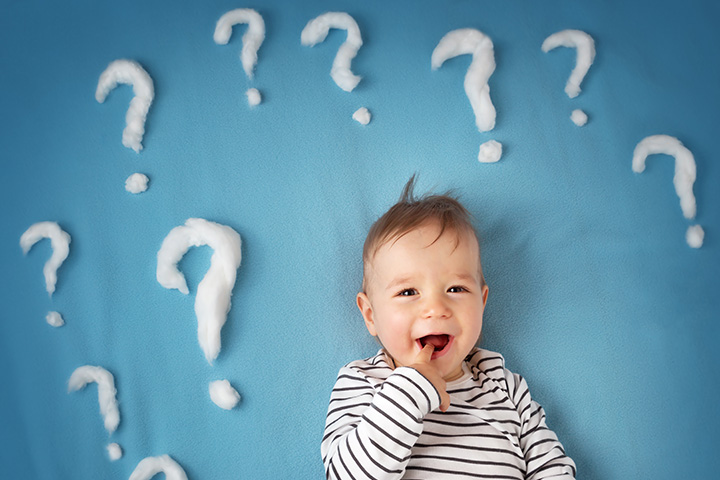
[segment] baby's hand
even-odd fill
[[[450,397],[446,390],[446,383],[435,367],[430,363],[434,348],[431,344],[426,344],[416,358],[414,363],[410,367],[416,370],[431,382],[440,395],[441,399],[440,411],[444,412],[448,410],[450,403]]]

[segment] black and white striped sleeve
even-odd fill
[[[520,445],[525,457],[527,468],[525,480],[557,479],[570,480],[575,478],[576,471],[574,461],[567,456],[555,433],[547,427],[543,408],[537,403],[531,399],[529,390],[525,379],[506,370],[506,378],[511,398],[517,409],[521,419],[520,436]]]
[[[377,391],[361,373],[354,369],[345,367],[340,372],[331,397],[321,449],[327,479],[368,479],[383,480],[398,479],[403,476],[413,446],[422,432],[424,416],[440,406],[440,396],[432,384],[416,370],[408,367],[397,368],[382,384]]]

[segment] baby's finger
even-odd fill
[[[426,344],[416,357],[415,363],[420,363],[429,364],[431,360],[432,355],[434,351],[434,346],[430,344]]]
[[[450,404],[450,397],[448,393],[444,390],[440,392],[441,399],[441,403],[440,407],[439,407],[442,412],[446,412],[449,408]]]

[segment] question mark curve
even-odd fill
[[[546,53],[560,46],[574,48],[576,49],[576,64],[571,73],[567,81],[565,88],[565,93],[571,98],[577,97],[581,91],[580,86],[595,58],[596,52],[593,38],[585,32],[578,30],[569,29],[554,33],[546,38],[541,47],[542,51]]]
[[[45,263],[43,270],[46,283],[46,290],[51,297],[54,292],[57,282],[57,271],[69,254],[69,245],[71,241],[70,235],[63,231],[56,222],[50,222],[47,221],[35,223],[23,233],[20,239],[20,245],[24,254],[27,254],[34,244],[44,238],[49,238],[51,241],[52,255],[49,260]]]
[[[217,22],[213,37],[216,44],[221,45],[227,45],[232,35],[232,27],[238,24],[247,24],[248,28],[242,38],[243,45],[240,56],[243,68],[248,78],[253,79],[254,69],[258,61],[258,57],[257,53],[265,37],[265,25],[262,17],[256,10],[240,8],[226,12]]]
[[[154,97],[154,88],[152,79],[144,69],[135,61],[124,59],[119,59],[110,63],[100,76],[95,95],[96,100],[100,103],[104,102],[108,94],[120,83],[132,85],[134,95],[126,115],[126,126],[123,132],[122,142],[124,146],[132,149],[138,154],[143,147],[141,142],[145,132],[145,122],[149,109]]]
[[[72,374],[68,382],[68,393],[82,389],[89,383],[97,383],[98,389],[98,398],[101,415],[103,416],[105,429],[111,434],[117,429],[120,421],[120,414],[116,397],[117,391],[115,387],[113,375],[104,368],[97,366],[86,365],[77,368]]]
[[[327,12],[309,21],[301,32],[301,44],[305,46],[313,46],[324,41],[329,33],[330,28],[347,30],[347,38],[340,47],[334,59],[331,71],[331,76],[337,85],[345,91],[350,93],[363,78],[354,74],[350,69],[352,60],[357,54],[363,43],[359,27],[356,22],[347,12]]]
[[[210,364],[218,356],[221,346],[220,332],[226,320],[231,304],[231,296],[236,278],[236,272],[241,262],[241,237],[232,228],[199,218],[189,218],[184,225],[173,228],[165,238],[157,255],[157,263],[156,278],[163,287],[169,289],[176,289],[185,294],[189,293],[185,277],[177,268],[177,264],[191,246],[209,245],[213,250],[210,268],[198,286],[195,301],[195,310],[198,323],[198,340],[207,360]]]

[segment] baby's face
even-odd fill
[[[366,293],[358,294],[358,304],[370,333],[378,338],[398,366],[412,365],[425,344],[430,343],[435,347],[431,362],[446,380],[453,380],[462,374],[461,363],[479,339],[488,288],[481,282],[479,248],[475,235],[465,231],[456,236],[454,231],[446,232],[434,243],[440,227],[433,223],[413,230],[396,241],[382,245],[366,267]]]

